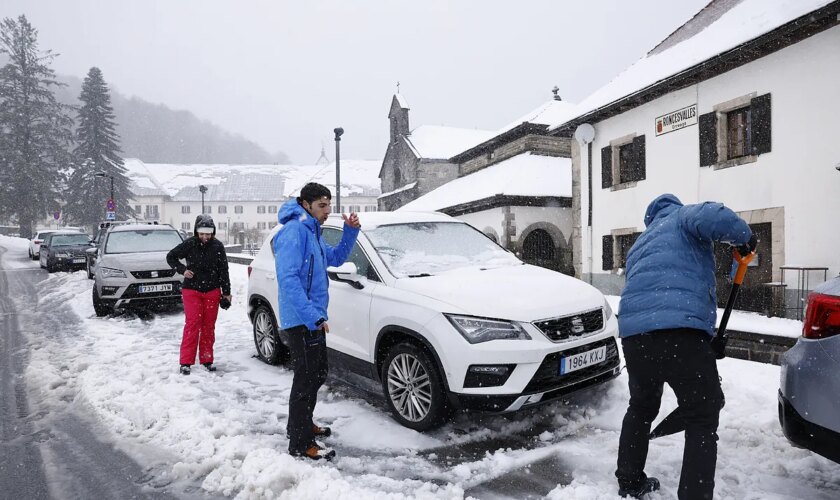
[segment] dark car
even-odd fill
[[[88,235],[74,231],[56,231],[46,236],[40,246],[40,266],[50,272],[61,270],[83,269],[86,265],[86,251],[91,245],[91,241]]]
[[[820,285],[809,295],[803,325],[803,334],[792,348],[785,353],[781,366],[781,381],[779,393],[779,419],[785,435],[793,444],[806,448],[840,464],[840,276]]]

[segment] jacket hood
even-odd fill
[[[294,219],[298,219],[302,221],[310,217],[308,213],[297,201],[294,197],[282,205],[278,213],[278,222],[281,224],[285,224]]]
[[[213,232],[212,233],[214,237],[216,234],[216,227],[214,222],[211,216],[207,214],[199,214],[196,218],[194,226],[194,236],[198,236],[197,228],[203,227],[207,227],[212,228]]]
[[[675,195],[668,193],[659,196],[650,203],[647,208],[644,219],[644,222],[647,228],[659,215],[666,216],[683,206],[681,202]]]

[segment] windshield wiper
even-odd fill
[[[418,274],[414,274],[408,275],[409,278],[426,277],[431,277],[432,275],[433,274],[425,273],[420,273]]]

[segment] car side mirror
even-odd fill
[[[96,254],[97,250],[97,248],[90,248],[85,250],[86,254],[93,256]]]
[[[365,287],[361,282],[361,277],[358,273],[358,269],[355,263],[351,262],[347,262],[337,267],[329,267],[327,268],[329,278],[334,281],[346,283],[356,289],[362,289]]]

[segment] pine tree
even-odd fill
[[[70,108],[57,102],[52,89],[61,86],[49,65],[55,56],[50,51],[42,52],[38,49],[37,32],[23,15],[16,20],[7,17],[0,24],[0,53],[8,57],[8,63],[0,69],[0,214],[2,218],[17,219],[22,237],[30,237],[33,224],[44,219],[49,212],[58,209],[66,178],[65,172],[70,163],[69,149],[72,138],[72,120],[68,115]]]
[[[84,81],[79,99],[82,104],[77,117],[78,127],[76,133],[75,166],[68,182],[68,202],[64,210],[69,222],[79,225],[94,225],[105,217],[106,201],[111,195],[111,178],[113,178],[113,193],[118,219],[124,219],[135,216],[129,202],[133,196],[120,153],[119,138],[115,130],[115,119],[108,87],[99,68],[92,67]]]

